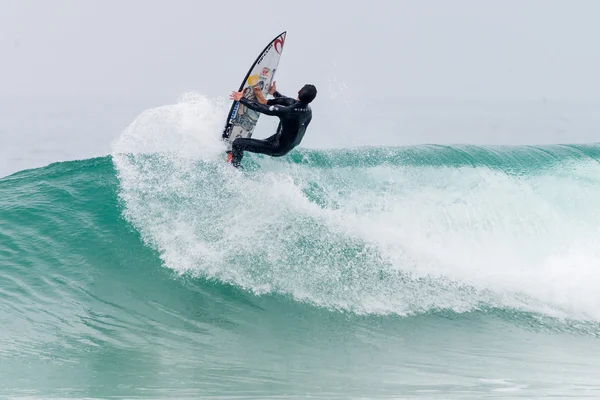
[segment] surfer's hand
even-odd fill
[[[269,90],[269,94],[272,95],[277,91],[276,86],[276,82],[274,81]]]
[[[239,101],[243,96],[243,92],[239,92],[233,91],[230,96],[230,100],[232,100]]]

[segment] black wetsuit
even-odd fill
[[[300,143],[312,118],[312,112],[308,104],[303,103],[299,101],[282,95],[277,91],[272,95],[276,98],[267,101],[266,105],[250,101],[243,97],[240,102],[249,108],[264,114],[279,117],[280,123],[276,133],[268,138],[263,140],[246,138],[237,138],[232,144],[232,165],[238,167],[243,156],[243,151],[248,151],[278,157],[285,155]]]

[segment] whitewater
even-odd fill
[[[121,185],[120,197],[125,205],[125,215],[151,247],[155,248],[168,268],[231,283],[260,294],[274,292],[326,307],[368,314],[408,314],[446,308],[458,312],[474,310],[481,305],[512,308],[585,319],[600,319],[600,273],[596,267],[600,260],[600,215],[597,204],[600,197],[598,166],[600,151],[594,146],[506,148],[424,146],[405,149],[387,148],[317,151],[299,150],[283,161],[255,155],[247,173],[238,173],[222,162],[223,148],[215,134],[223,118],[218,106],[204,97],[190,98],[174,106],[150,110],[139,117],[115,143],[113,158]]]
[[[600,146],[596,144],[528,146],[431,145],[337,149],[297,149],[281,159],[247,154],[242,172],[224,163],[224,144],[219,140],[227,105],[198,94],[186,94],[178,103],[150,109],[139,115],[113,143],[111,155],[21,171],[0,179],[0,358],[0,395],[4,397],[277,398],[535,398],[547,396],[590,398],[600,397],[600,208]]]

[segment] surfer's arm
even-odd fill
[[[267,101],[264,96],[260,88],[261,87],[255,86],[257,87],[253,87],[253,92],[256,98],[258,103],[263,104],[267,104]]]
[[[282,94],[278,91],[277,92],[276,83],[274,81],[270,88],[268,93],[272,95],[275,99],[288,99],[293,101],[295,100]],[[282,103],[273,103],[276,104],[284,104]]]
[[[276,91],[273,93],[272,94],[275,99],[282,99],[294,101],[296,100],[292,98],[284,95],[277,91]]]
[[[295,100],[287,97],[277,97],[279,98],[270,99],[265,103],[269,105],[274,105],[289,106],[295,103]]]
[[[238,101],[243,104],[247,107],[258,112],[266,115],[277,116],[285,115],[289,113],[290,109],[289,107],[272,105],[262,104],[252,101],[251,101],[244,97],[243,97]]]

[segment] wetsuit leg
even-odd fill
[[[232,147],[232,164],[237,168],[240,164],[241,160],[243,157],[243,152],[248,151],[261,154],[274,155],[278,153],[278,149],[275,142],[268,140],[263,140],[244,138],[238,138],[233,142]]]

